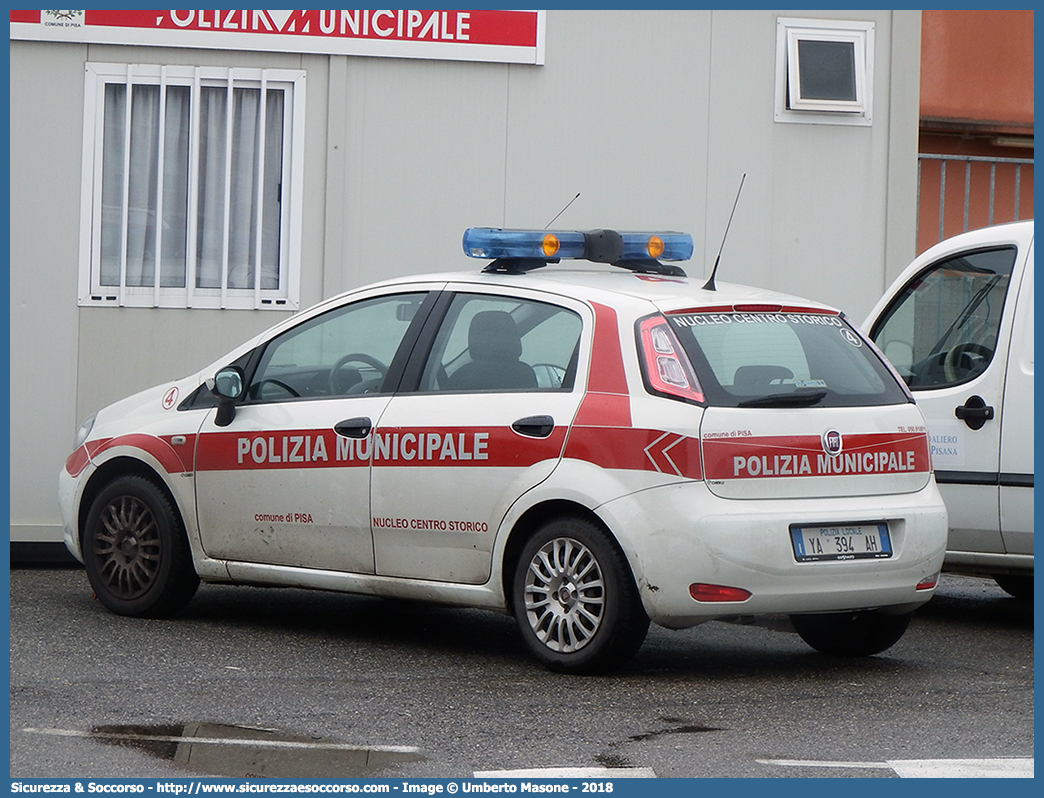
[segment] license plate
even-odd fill
[[[892,557],[892,547],[887,523],[882,522],[846,525],[814,526],[790,526],[791,540],[795,557],[798,562],[841,561],[864,559],[883,559]]]

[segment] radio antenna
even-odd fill
[[[545,230],[559,218],[579,197],[581,192],[578,192],[574,198],[568,202],[558,214],[545,226]]]
[[[741,178],[739,188],[734,203],[718,253],[714,263],[711,276],[703,287],[704,290],[716,291],[715,280],[716,272],[719,264],[721,255],[738,202],[746,176],[745,172]]]

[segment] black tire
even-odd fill
[[[116,478],[100,492],[91,506],[84,531],[82,552],[88,579],[99,601],[108,609],[116,614],[139,617],[166,617],[179,611],[191,600],[199,585],[182,522],[166,493],[148,479],[132,475]]]
[[[622,665],[636,653],[645,639],[649,623],[631,572],[623,555],[607,534],[597,525],[584,519],[567,517],[549,521],[525,543],[516,567],[512,587],[513,608],[523,639],[536,658],[553,671],[578,674],[600,673]]]
[[[893,615],[885,614],[879,611],[854,611],[841,613],[791,616],[791,620],[800,637],[813,648],[823,653],[838,656],[863,657],[881,653],[896,643],[904,635],[913,613]]]
[[[994,580],[998,586],[1010,595],[1019,600],[1033,600],[1034,594],[1034,579],[1033,575],[995,575]]]

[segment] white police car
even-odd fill
[[[650,622],[678,629],[715,619],[786,613],[807,643],[826,653],[869,656],[898,641],[913,611],[933,594],[946,546],[946,513],[932,474],[925,421],[904,386],[872,344],[836,311],[816,303],[740,286],[702,286],[670,262],[691,257],[692,239],[684,234],[469,229],[464,235],[465,254],[493,261],[480,271],[396,279],[349,292],[276,325],[195,375],[150,389],[106,408],[84,424],[59,481],[66,540],[105,607],[123,615],[159,617],[182,609],[201,581],[303,587],[417,599],[514,613],[529,648],[551,669],[593,673],[623,662],[640,648]],[[542,268],[563,258],[584,259],[605,265]]]

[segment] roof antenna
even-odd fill
[[[559,218],[579,197],[581,192],[578,192],[574,198],[568,202],[558,214],[545,226],[545,230]]]
[[[703,287],[704,290],[716,291],[715,278],[721,255],[738,202],[746,176],[746,172],[741,176],[741,180],[734,203],[733,209],[726,227],[725,233],[715,261],[711,276]]]

